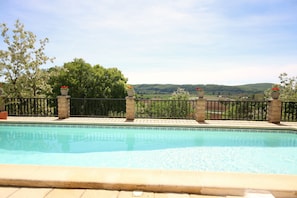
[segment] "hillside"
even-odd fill
[[[204,88],[205,94],[210,95],[244,95],[263,94],[263,92],[269,88],[271,88],[273,84],[271,83],[257,83],[255,84],[250,84],[234,86],[221,85],[209,84],[204,85],[198,84],[195,85],[191,84],[182,84],[178,85],[174,84],[139,84],[133,85],[135,89],[136,93],[145,95],[158,94],[156,95],[165,94],[170,94],[174,92],[178,88],[183,88],[191,94],[195,94],[196,92],[196,87]]]

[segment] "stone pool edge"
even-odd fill
[[[68,125],[84,125],[107,126],[118,126],[116,127],[125,126],[152,127],[176,127],[199,128],[223,128],[256,129],[289,130],[297,132],[297,125],[293,122],[284,122],[280,124],[276,124],[270,123],[263,121],[256,121],[226,120],[207,120],[202,123],[197,122],[194,120],[190,120],[156,119],[136,119],[132,121],[127,121],[123,118],[82,118],[78,118],[58,119],[54,117],[16,117],[11,117],[6,120],[0,120],[0,124],[45,124]]]
[[[175,170],[158,170],[136,169],[97,168],[81,167],[49,166],[27,165],[0,164],[0,186],[27,187],[42,188],[46,187],[55,188],[98,189],[113,190],[143,191],[156,192],[186,193],[207,195],[234,196],[243,196],[247,190],[268,191],[276,197],[297,197],[297,175],[255,174],[236,173],[214,172],[185,171]]]

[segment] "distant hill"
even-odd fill
[[[178,84],[180,85],[172,84],[137,84],[133,85],[137,94],[170,94],[177,90],[177,88],[184,88],[184,89],[192,94],[196,94],[196,88],[198,87],[203,88],[206,94],[211,95],[244,95],[261,94],[267,89],[272,87],[273,83],[258,83],[254,84],[251,84],[232,86],[223,85],[209,84],[204,85],[200,84]]]

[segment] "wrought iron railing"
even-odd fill
[[[266,121],[267,119],[267,110],[268,102],[266,101],[215,101],[209,100],[207,101],[206,114],[206,119],[215,120],[247,120]]]
[[[6,98],[5,101],[5,110],[8,111],[9,115],[12,116],[57,116],[57,99],[51,98]]]
[[[296,123],[297,119],[297,102],[282,102],[281,115],[281,120],[284,121],[295,121]]]
[[[208,100],[206,103],[206,120],[245,120],[268,121],[268,107],[269,101],[222,101]],[[196,100],[171,100],[135,99],[135,118],[165,118],[180,119],[194,119]],[[124,99],[87,98],[71,98],[70,116],[100,117],[126,117],[126,100]],[[5,108],[10,116],[57,116],[58,114],[57,98],[5,98]],[[297,121],[297,102],[282,102],[281,115],[281,121]]]
[[[150,100],[143,99],[137,99],[136,102],[136,108],[135,117],[138,118],[165,118],[186,119],[194,119],[194,113],[196,101],[194,100],[171,100],[149,99]]]
[[[126,100],[124,99],[98,98],[71,98],[70,107],[70,115],[73,116],[97,117],[125,117],[126,109]]]

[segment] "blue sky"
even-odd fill
[[[47,37],[50,41],[46,47],[46,55],[56,58],[54,64],[49,64],[45,67],[57,65],[61,66],[75,58],[82,58],[93,65],[99,64],[105,67],[116,67],[121,70],[131,84],[149,83],[176,84],[216,84],[235,85],[251,83],[268,82],[277,83],[279,74],[285,72],[292,76],[297,76],[297,0],[291,0],[133,0],[13,0],[0,0],[0,23],[6,23],[11,29],[18,18],[25,25],[25,29],[33,32],[40,39]]]

